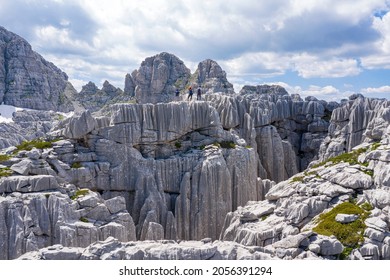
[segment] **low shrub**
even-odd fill
[[[33,139],[35,140],[28,141],[24,141],[19,145],[16,146],[17,150],[16,149],[15,153],[24,150],[29,151],[33,149],[34,148],[40,149],[44,149],[51,148],[52,146],[52,142],[41,140],[43,139]]]
[[[6,168],[0,168],[0,177],[6,177],[11,176],[13,172],[9,167],[4,167]]]
[[[336,206],[328,212],[320,215],[317,226],[313,228],[314,233],[315,232],[326,236],[330,236],[334,235],[346,248],[343,253],[338,257],[342,258],[346,258],[353,248],[355,248],[364,241],[363,233],[366,228],[365,221],[370,214],[370,210],[372,209],[371,205],[365,203],[360,207],[353,202],[345,202]],[[335,218],[338,214],[354,214],[358,215],[358,219],[354,222],[343,224],[336,221]]]
[[[89,193],[89,189],[79,189],[81,190],[77,190],[73,196],[71,196],[72,201],[73,200],[76,200],[77,198],[85,195]]]
[[[79,162],[73,162],[71,166],[71,168],[77,169],[83,167],[81,163]]]

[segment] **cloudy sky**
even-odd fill
[[[254,85],[267,83],[283,85],[290,93],[299,93],[303,96],[312,95],[329,100],[339,100],[359,91],[367,96],[390,98],[390,6],[390,0],[190,0],[44,0],[0,0],[0,25],[28,40],[34,49],[65,71],[76,88],[80,89],[83,84],[93,80],[100,88],[105,79],[123,89],[125,74],[137,69],[144,58],[166,51],[175,54],[193,71],[201,60],[210,58],[218,62],[227,73],[228,80],[235,85],[236,91],[246,84]]]

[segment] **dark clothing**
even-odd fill
[[[189,94],[187,100],[192,100],[193,92],[193,90],[191,89],[189,89]]]
[[[176,97],[178,97],[180,93],[178,89],[176,89],[176,93],[175,91]]]
[[[201,90],[199,87],[197,90],[197,100],[201,100]]]

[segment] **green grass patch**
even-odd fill
[[[379,148],[381,145],[379,142],[375,142],[377,143],[373,143],[371,146],[371,150],[373,151]]]
[[[305,176],[294,176],[296,177],[291,178],[291,182],[303,182],[303,178],[304,180]]]
[[[81,163],[79,162],[73,162],[71,166],[71,168],[78,169],[82,167],[83,167]]]
[[[371,205],[364,204],[360,207],[354,203],[350,202],[345,202],[338,205],[328,212],[320,215],[317,226],[313,228],[313,232],[327,236],[333,235],[347,248],[351,249],[355,248],[364,241],[363,233],[366,228],[364,221],[367,219],[370,214]],[[345,224],[340,223],[335,220],[336,214],[355,214],[359,216],[357,220],[353,222]],[[345,256],[348,252],[347,251],[343,253]]]
[[[327,160],[317,164],[313,165],[312,169],[313,168],[316,168],[324,165],[330,162],[334,165],[339,163],[342,162],[348,163],[351,165],[359,164],[362,165],[365,163],[360,163],[358,160],[359,155],[367,151],[369,149],[367,148],[361,148],[356,150],[355,150],[348,153],[344,153],[334,157],[330,158]]]
[[[89,189],[79,189],[81,190],[77,190],[73,196],[71,196],[72,201],[73,200],[76,200],[77,198],[85,195],[89,193]]]
[[[84,217],[80,217],[80,219],[78,219],[82,222],[87,223],[90,221],[88,219]]]
[[[339,259],[342,260],[347,260],[349,256],[354,248],[349,247],[345,247],[343,251],[339,256]]]
[[[245,148],[249,149],[252,148],[250,145],[246,145]]]
[[[374,171],[372,170],[363,170],[362,172],[372,177],[373,177],[374,173]]]
[[[181,142],[177,141],[178,142],[174,142],[176,143],[174,144],[177,149],[180,149],[182,146]]]
[[[13,172],[9,167],[4,167],[6,168],[0,168],[0,178],[2,177],[6,177],[11,176]]]
[[[8,160],[12,157],[11,156],[6,154],[0,154],[0,163]]]
[[[263,221],[267,219],[271,214],[265,214],[267,215],[261,216],[260,220],[261,218],[261,221]]]
[[[52,146],[52,142],[41,140],[43,139],[33,139],[35,140],[28,141],[24,141],[19,145],[16,146],[17,150],[16,149],[15,153],[24,150],[29,151],[33,149],[34,148],[40,149],[44,149],[51,148]]]
[[[223,141],[219,142],[221,148],[229,149],[233,149],[236,148],[236,144],[232,141]]]

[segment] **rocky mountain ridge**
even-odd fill
[[[0,27],[0,104],[3,102],[8,105],[12,105],[18,107],[45,110],[52,110],[68,112],[73,110],[73,106],[65,93],[67,89],[68,81],[68,76],[53,64],[47,61],[38,54],[32,50],[31,45],[21,37]]]

